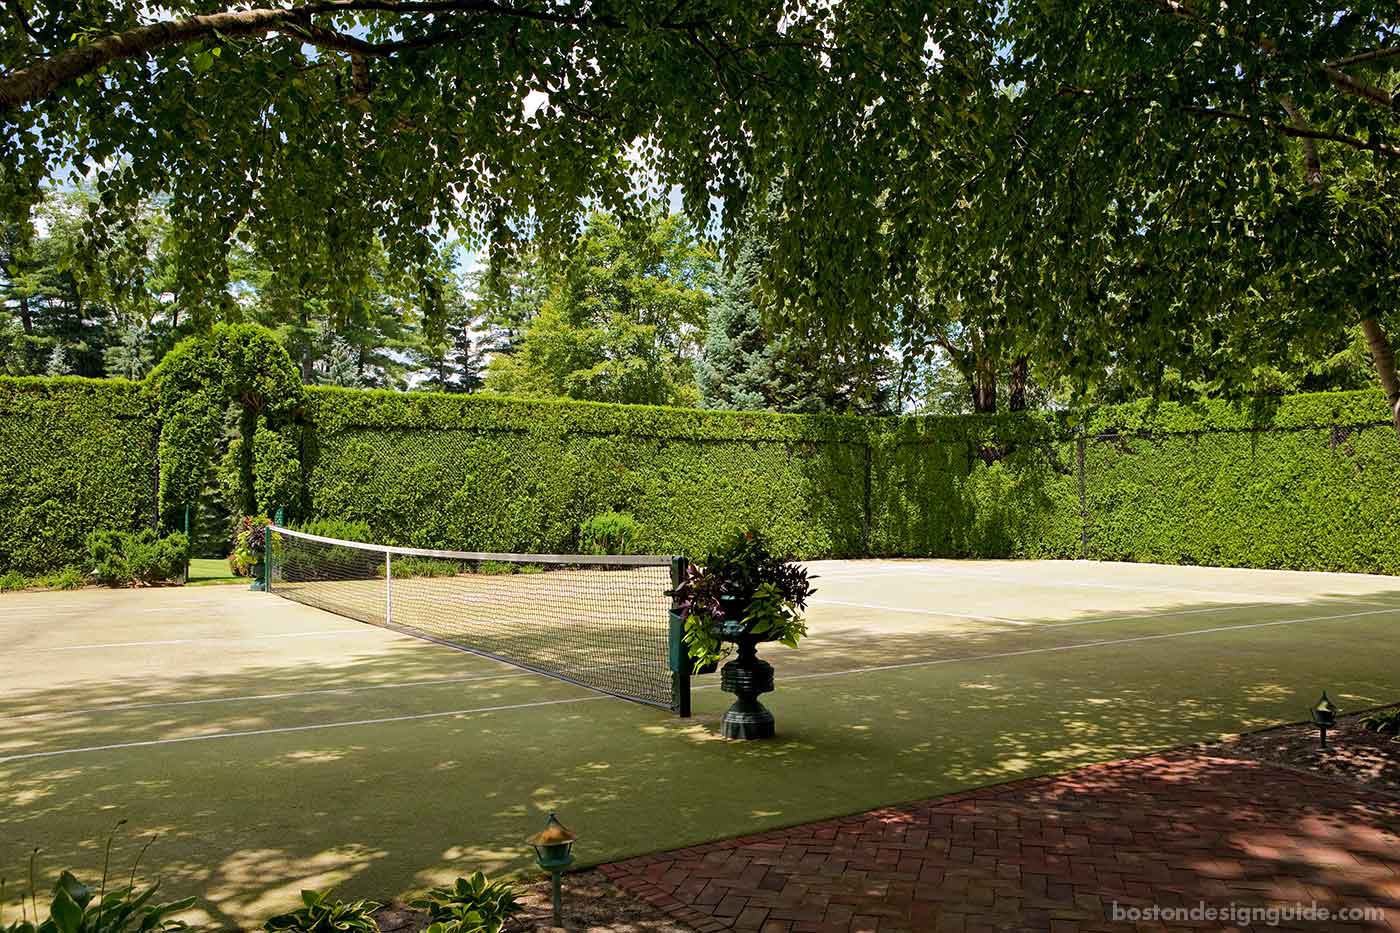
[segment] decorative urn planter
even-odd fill
[[[736,696],[736,700],[725,713],[721,721],[721,733],[726,739],[765,739],[775,736],[775,721],[771,712],[758,699],[760,695],[774,691],[774,678],[772,665],[757,657],[757,644],[770,639],[745,633],[741,625],[726,622],[722,627],[721,638],[737,645],[737,656],[722,667],[721,674],[721,689]]]

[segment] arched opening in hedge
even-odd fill
[[[271,332],[251,324],[219,324],[208,333],[182,340],[151,374],[149,384],[159,421],[160,512],[169,522],[179,507],[197,501],[225,434],[225,420],[231,411],[237,416],[237,436],[229,443],[226,456],[231,466],[229,481],[237,506],[243,514],[255,514],[295,500],[300,492],[300,467],[295,432],[303,401],[303,389],[297,368]]]

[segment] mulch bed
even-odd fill
[[[1400,794],[1400,743],[1395,737],[1367,730],[1360,725],[1361,720],[1375,711],[1339,716],[1336,726],[1328,731],[1328,749],[1320,748],[1318,729],[1310,724],[1291,724],[1242,735],[1237,738],[1208,747],[1212,753],[1252,759],[1313,773],[1326,777]]]

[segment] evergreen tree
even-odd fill
[[[709,312],[707,336],[696,368],[701,407],[737,410],[764,410],[775,406],[777,348],[763,324],[761,312],[754,302],[754,292],[758,281],[760,250],[751,231],[740,242],[738,255],[731,271],[723,278]]]
[[[322,358],[317,364],[319,382],[344,387],[358,387],[362,385],[357,356],[354,349],[346,340],[328,333],[325,341],[327,348]]]
[[[143,323],[131,323],[121,329],[118,342],[107,347],[103,352],[106,376],[141,380],[153,368],[155,356],[151,343],[151,332]]]
[[[72,366],[63,344],[55,343],[49,355],[44,375],[51,377],[72,374]]]
[[[759,303],[761,270],[768,259],[769,245],[762,231],[770,219],[761,214],[752,217],[738,237],[736,258],[730,271],[722,280],[710,309],[706,337],[695,371],[701,407],[737,410],[767,410],[793,413],[858,412],[872,414],[888,414],[893,408],[889,362],[884,359],[883,347],[855,341],[848,347],[833,348],[797,331],[783,331],[766,323]]]

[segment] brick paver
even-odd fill
[[[1400,798],[1269,765],[1183,751],[1094,766],[1061,776],[1035,779],[614,863],[600,869],[621,886],[701,931],[737,930],[776,933],[1033,930],[1077,931],[1244,928],[1223,918],[1208,922],[1134,923],[1131,914],[1114,921],[1114,904],[1120,908],[1269,907],[1378,908],[1384,916],[1364,922],[1285,917],[1276,929],[1319,931],[1400,929]],[[1260,917],[1249,928],[1268,928]]]

